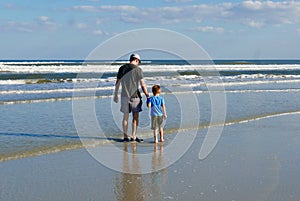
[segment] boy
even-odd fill
[[[158,85],[154,85],[152,88],[153,96],[150,97],[147,101],[147,105],[150,109],[151,107],[151,129],[155,130],[154,131],[154,142],[156,143],[158,142],[157,135],[157,130],[159,130],[160,134],[160,142],[162,142],[164,141],[163,134],[163,130],[162,125],[163,119],[166,119],[167,117],[165,104],[164,99],[160,96],[160,86]]]

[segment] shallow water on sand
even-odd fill
[[[82,147],[74,122],[72,106],[72,101],[56,101],[54,102],[44,102],[25,104],[9,104],[0,106],[1,114],[0,120],[1,124],[0,133],[0,160],[6,160],[19,158],[78,148]],[[226,91],[226,116],[225,123],[232,124],[271,116],[291,113],[300,111],[300,91],[282,91],[251,91],[250,92],[238,91],[234,92]],[[162,94],[166,101],[168,114],[168,118],[165,124],[165,133],[176,133],[179,128],[191,128],[189,119],[182,119],[183,108],[187,108],[180,101],[182,96],[186,98],[195,97],[198,103],[194,109],[200,114],[200,119],[199,128],[204,130],[210,122],[211,116],[211,97],[209,92],[196,93],[198,94],[186,93],[172,93]],[[105,144],[105,140],[122,138],[122,134],[121,121],[122,115],[119,111],[119,104],[112,103],[111,97],[95,99],[95,111],[98,124],[101,128],[101,132],[95,128],[87,127],[84,131],[91,141],[91,146]],[[152,135],[149,125],[150,124],[149,111],[144,104],[143,111],[140,115],[140,121],[138,135],[151,141]],[[193,107],[192,110],[187,112],[193,112]]]
[[[300,141],[299,128],[300,115],[288,115],[225,126],[223,134],[214,150],[203,160],[199,160],[198,155],[206,130],[204,129],[199,132],[193,144],[183,157],[171,166],[160,171],[147,174],[128,174],[114,171],[100,164],[84,150],[65,152],[0,163],[1,176],[0,187],[0,200],[7,200],[121,200],[125,201],[134,200],[201,200],[205,201],[220,200],[270,200],[275,201],[286,200],[297,201],[300,196],[297,184],[300,178],[299,165]],[[164,151],[167,145],[160,144],[148,146],[134,143],[119,143],[118,146],[125,151],[123,157],[120,162],[124,170],[135,169],[137,173],[142,164],[136,154],[143,153],[147,149],[152,149],[152,158],[151,163],[154,168],[169,160]],[[172,135],[167,135],[167,141],[172,140]],[[102,146],[95,149],[106,148]]]

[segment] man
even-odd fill
[[[118,103],[118,93],[120,84],[122,85],[121,100],[121,108],[120,110],[123,114],[123,118],[122,125],[123,127],[124,141],[135,141],[140,142],[144,140],[136,137],[137,128],[139,121],[139,114],[142,110],[142,104],[141,95],[138,89],[140,84],[143,92],[148,99],[149,96],[145,82],[144,82],[142,69],[138,66],[141,62],[139,54],[132,54],[130,57],[130,63],[122,65],[118,70],[117,79],[115,86],[114,97],[114,102]],[[129,113],[132,113],[133,118],[132,123],[132,138],[130,139],[127,132],[128,130],[128,125]]]

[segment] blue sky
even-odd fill
[[[134,29],[145,28],[163,28],[178,32],[191,38],[204,48],[213,59],[300,59],[300,1],[243,1],[175,0],[134,1],[128,0],[28,0],[1,0],[0,7],[0,59],[84,59],[95,48],[101,43],[117,34]]]

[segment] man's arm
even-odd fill
[[[142,80],[141,78],[140,83],[142,90],[147,98],[149,98],[149,94],[147,90],[147,87],[143,79]]]
[[[120,85],[120,79],[117,79],[116,83],[115,83],[114,98],[114,102],[117,103],[118,101],[118,93]]]

